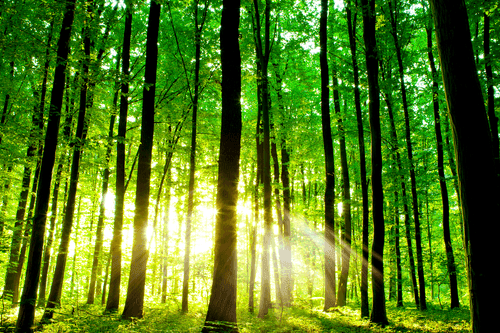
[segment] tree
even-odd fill
[[[236,323],[237,253],[236,248],[237,243],[236,226],[237,219],[236,210],[238,195],[239,166],[241,143],[241,106],[240,102],[241,94],[241,62],[238,37],[239,37],[240,0],[223,0],[221,23],[220,40],[222,75],[222,107],[221,136],[219,156],[219,164],[216,205],[217,210],[216,221],[216,226],[213,281],[209,305],[204,327],[202,332],[216,331],[221,332],[230,330],[237,332]]]
[[[326,180],[324,200],[325,202],[325,243],[324,247],[325,263],[325,297],[324,312],[336,306],[335,259],[334,201],[335,195],[335,173],[334,158],[329,105],[329,78],[327,52],[327,28],[328,6],[328,0],[322,0],[321,5],[320,28],[320,58],[321,80],[321,117],[325,162],[325,170]]]
[[[16,325],[18,332],[30,332],[34,321],[37,291],[40,273],[43,246],[47,211],[50,194],[50,186],[52,178],[52,171],[55,161],[55,154],[57,146],[61,108],[62,106],[67,60],[69,52],[69,44],[74,16],[75,0],[67,1],[58,42],[57,53],[58,63],[55,70],[48,120],[44,144],[44,151],[42,159],[40,175],[40,183],[37,192],[37,201],[34,215],[27,269],[23,292]]]
[[[371,133],[372,187],[372,206],[374,231],[372,249],[372,277],[373,305],[370,320],[375,323],[383,325],[388,324],[385,306],[384,277],[383,257],[384,241],[383,187],[382,186],[382,165],[381,142],[380,115],[380,92],[378,80],[378,64],[377,45],[375,35],[375,27],[376,17],[374,0],[362,0],[363,22],[364,30],[363,35],[365,43],[366,53],[366,62],[369,92],[369,113]]]
[[[498,177],[496,173],[490,132],[480,84],[477,73],[472,46],[466,7],[464,1],[439,0],[430,0],[436,32],[437,42],[449,116],[452,123],[458,177],[460,186],[460,197],[463,216],[464,237],[467,259],[471,315],[473,332],[487,331],[496,325],[496,310],[487,303],[492,299],[500,297],[500,291],[489,288],[496,282],[496,269],[488,259],[496,250],[496,238],[498,227],[488,224],[492,217],[500,215],[500,198],[498,190]]]
[[[444,240],[447,259],[448,276],[450,283],[450,307],[453,308],[459,307],[459,302],[457,281],[455,261],[451,241],[450,231],[449,204],[448,192],[445,178],[444,165],[444,157],[443,142],[441,130],[441,121],[438,94],[439,89],[438,84],[437,71],[432,50],[432,32],[431,27],[427,27],[427,42],[429,63],[431,68],[432,80],[432,95],[434,119],[434,123],[436,138],[437,157],[439,182],[441,192],[442,204],[442,223]]]
[[[92,0],[86,1],[88,19],[85,20],[85,25],[82,32],[83,38],[84,58],[82,62],[82,70],[83,82],[80,91],[80,101],[77,126],[71,166],[68,195],[62,229],[58,255],[52,283],[45,311],[42,318],[42,322],[48,322],[53,316],[53,309],[60,304],[62,290],[69,246],[69,242],[72,229],[73,221],[79,177],[81,157],[88,130],[88,126],[86,116],[89,105],[87,101],[89,90],[89,77],[90,55],[91,40],[90,39],[90,24],[89,19],[92,15]]]
[[[113,236],[110,248],[111,256],[111,267],[109,291],[106,306],[106,311],[117,311],[119,306],[121,274],[121,256],[122,234],[124,208],[125,186],[125,144],[129,91],[130,44],[131,40],[132,14],[132,3],[127,1],[126,6],[124,35],[122,51],[122,72],[123,78],[121,84],[120,106],[117,139],[116,176],[115,213],[113,231]]]
[[[148,255],[148,241],[146,237],[146,231],[148,224],[149,202],[151,167],[154,127],[155,101],[155,91],[157,68],[159,27],[161,6],[157,1],[151,0],[149,12],[146,47],[146,63],[143,95],[141,137],[141,144],[139,148],[134,223],[134,235],[132,257],[126,302],[122,315],[123,319],[142,318],[143,314],[144,293]]]

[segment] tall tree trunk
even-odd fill
[[[372,279],[373,301],[372,311],[370,319],[372,322],[384,325],[388,323],[386,312],[385,302],[383,260],[384,234],[383,196],[382,177],[382,164],[381,141],[380,116],[380,92],[378,80],[378,54],[375,33],[375,25],[376,19],[375,4],[375,0],[362,0],[363,20],[364,31],[363,33],[366,49],[366,61],[369,92],[369,113],[371,133],[372,187],[372,206],[374,231],[372,249]]]
[[[402,99],[405,122],[405,135],[407,152],[410,169],[410,179],[412,199],[412,208],[414,220],[415,232],[415,238],[417,257],[417,268],[419,288],[419,309],[423,311],[427,309],[425,293],[425,279],[423,267],[423,260],[421,235],[420,220],[418,202],[417,187],[416,182],[415,167],[413,159],[413,151],[411,137],[409,110],[405,84],[404,79],[404,68],[401,49],[398,34],[398,23],[396,19],[397,15],[397,8],[392,9],[392,0],[388,2],[390,14],[390,18],[392,29],[392,35],[394,40],[398,64],[400,88]]]
[[[342,116],[340,110],[340,100],[338,88],[338,79],[335,73],[333,79],[334,91],[333,89],[335,107],[335,111],[338,117],[338,127],[342,175],[342,216],[343,224],[341,237],[342,253],[342,265],[341,274],[339,281],[337,304],[339,306],[346,306],[347,290],[347,283],[349,272],[351,249],[351,207],[350,184],[346,146],[345,131]]]
[[[392,103],[390,93],[385,93],[385,100],[388,112],[390,125],[394,159],[396,162],[400,176],[402,200],[403,200],[403,211],[408,253],[408,258],[410,269],[409,273],[411,277],[413,293],[416,307],[419,308],[419,295],[416,275],[415,270],[414,255],[412,243],[410,220],[408,205],[408,201],[406,189],[406,184],[399,148],[399,143],[395,123],[392,107]]]
[[[197,119],[199,96],[199,77],[201,57],[201,40],[208,4],[205,4],[204,13],[200,21],[198,13],[199,0],[195,0],[194,3],[195,45],[195,60],[194,83],[194,93],[192,97],[193,108],[192,119],[191,146],[189,179],[188,208],[186,222],[185,253],[184,262],[184,273],[182,299],[182,312],[188,312],[188,298],[189,266],[190,254],[191,232],[192,217],[194,206],[194,188],[196,165],[196,141]]]
[[[44,150],[41,167],[40,176],[40,183],[37,190],[37,201],[34,215],[27,269],[23,292],[16,325],[18,332],[30,332],[34,321],[35,313],[35,308],[39,278],[47,212],[50,195],[50,186],[52,179],[52,171],[55,161],[55,152],[56,152],[65,79],[66,62],[68,57],[69,49],[69,44],[74,15],[75,0],[67,0],[66,7],[58,43],[57,59],[58,59],[55,71],[48,122],[45,139]]]
[[[264,45],[262,42],[261,32],[260,13],[258,4],[260,0],[254,0],[255,20],[256,31],[255,32],[255,41],[258,60],[260,64],[261,76],[262,119],[263,129],[262,179],[264,186],[264,200],[263,204],[264,208],[264,230],[262,260],[261,277],[261,294],[258,317],[263,318],[268,312],[268,310],[271,306],[270,261],[270,248],[272,233],[272,212],[271,195],[272,191],[271,184],[270,161],[270,123],[268,69],[269,56],[270,52],[270,11],[271,0],[266,0],[264,12]]]
[[[368,237],[369,230],[368,229],[369,218],[368,183],[366,177],[366,160],[365,153],[364,132],[363,119],[361,109],[361,101],[359,83],[359,70],[356,53],[357,52],[356,31],[356,12],[352,19],[350,0],[346,8],[351,56],[353,65],[354,87],[354,92],[356,113],[358,136],[360,172],[360,176],[362,199],[362,257],[361,280],[361,317],[369,317],[368,286],[368,262],[369,258]],[[357,8],[357,1],[355,5]]]
[[[398,193],[396,190],[394,193],[394,205],[395,213],[394,211],[395,231],[395,243],[396,265],[396,280],[397,298],[396,296],[397,307],[403,307],[403,298],[402,275],[401,261],[400,240],[400,234],[399,221],[400,223],[399,214],[399,210]]]
[[[443,232],[447,261],[448,274],[450,283],[451,308],[459,307],[458,289],[457,282],[456,269],[450,233],[449,216],[449,203],[448,192],[445,179],[443,142],[441,130],[441,124],[438,94],[439,89],[438,82],[438,74],[436,68],[432,51],[432,27],[426,27],[427,37],[428,56],[431,69],[432,79],[432,94],[435,125],[436,143],[437,148],[438,170],[439,182],[441,191],[443,220],[442,219]]]
[[[119,306],[121,275],[121,258],[122,236],[124,209],[125,187],[125,146],[126,130],[128,107],[129,83],[130,50],[132,17],[132,4],[128,1],[126,5],[124,35],[122,54],[122,75],[120,105],[117,139],[116,175],[115,206],[115,213],[113,231],[113,236],[110,247],[111,257],[111,266],[109,290],[106,306],[106,311],[116,312]]]
[[[95,295],[96,284],[98,269],[101,253],[103,238],[103,233],[105,214],[105,204],[108,188],[110,172],[109,163],[111,156],[113,132],[116,115],[113,113],[110,118],[108,137],[108,141],[105,158],[105,163],[106,165],[103,171],[103,177],[101,195],[101,200],[98,221],[96,233],[96,237],[94,251],[90,282],[87,300],[87,304],[93,304]]]
[[[500,298],[500,290],[491,287],[497,282],[497,268],[491,264],[491,255],[497,252],[498,225],[490,225],[492,217],[500,215],[499,183],[492,148],[491,136],[486,112],[473,54],[466,7],[464,1],[441,0],[430,0],[435,25],[443,79],[446,95],[449,115],[451,120],[455,145],[463,220],[464,236],[467,258],[471,316],[473,332],[487,331],[496,325],[496,308],[491,306],[491,299]]]
[[[80,92],[80,100],[78,120],[70,174],[70,182],[65,214],[61,234],[61,238],[54,275],[45,311],[42,318],[42,322],[48,322],[53,316],[53,309],[60,304],[61,297],[67,258],[75,208],[75,202],[79,178],[79,173],[81,157],[85,142],[88,129],[86,122],[86,114],[88,106],[87,102],[89,82],[90,48],[90,22],[86,21],[83,30],[83,45],[85,54],[85,58],[82,62],[82,69],[83,83]],[[87,0],[87,13],[90,17],[92,13],[92,0]]]
[[[141,144],[139,148],[139,154],[137,176],[134,223],[134,233],[131,266],[129,278],[126,302],[122,316],[125,319],[138,318],[142,318],[143,312],[146,273],[148,254],[146,231],[148,224],[149,200],[151,168],[151,163],[153,143],[156,75],[157,75],[158,39],[161,5],[153,0],[151,0],[148,22],[146,49],[146,58],[145,79],[143,93],[142,120],[141,135]]]
[[[325,215],[325,242],[324,246],[325,268],[325,297],[324,312],[336,306],[337,301],[336,297],[335,268],[335,226],[334,222],[335,186],[335,172],[333,147],[330,116],[329,97],[329,79],[327,49],[327,30],[328,6],[328,0],[322,0],[321,5],[320,28],[320,59],[321,81],[321,108],[322,130],[325,160],[325,170],[326,182],[324,199]]]
[[[237,221],[236,209],[238,198],[239,165],[241,142],[241,106],[240,102],[241,94],[241,62],[238,39],[239,35],[238,30],[240,18],[240,0],[223,0],[220,38],[222,77],[222,108],[221,135],[216,205],[217,210],[216,221],[216,226],[213,281],[209,305],[204,327],[201,332],[217,331],[221,332],[231,330],[237,333],[236,324],[237,253],[236,249],[237,241],[236,227]]]

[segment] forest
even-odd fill
[[[495,302],[500,296],[494,262],[500,215],[500,150],[497,115],[500,111],[500,2],[484,0],[43,0],[0,0],[0,332],[493,332],[497,326]]]

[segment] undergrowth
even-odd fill
[[[349,306],[335,309],[327,313],[323,312],[320,305],[297,301],[295,306],[287,309],[271,309],[265,320],[257,319],[257,313],[251,314],[244,308],[240,308],[238,312],[238,327],[240,333],[261,332],[287,333],[292,332],[388,332],[414,332],[418,333],[459,332],[471,332],[469,322],[469,312],[467,308],[448,310],[442,310],[431,306],[429,310],[421,312],[409,306],[404,308],[397,308],[391,303],[387,303],[387,313],[390,324],[384,328],[370,323],[368,319],[361,319],[359,307]],[[92,305],[80,305],[76,307],[63,307],[57,310],[52,323],[42,327],[38,326],[35,331],[49,333],[80,332],[96,333],[101,332],[200,332],[206,314],[206,306],[191,304],[189,313],[182,314],[174,302],[165,304],[146,304],[143,318],[129,321],[120,319],[120,313],[103,315],[103,307]],[[0,332],[15,332],[16,308],[2,314],[2,321],[0,327]],[[37,322],[41,316],[42,310],[37,310]]]

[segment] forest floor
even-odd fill
[[[264,320],[257,319],[257,314],[250,314],[243,307],[239,307],[238,320],[239,333],[262,332],[274,332],[278,333],[299,332],[417,332],[470,332],[469,315],[468,308],[449,310],[443,310],[438,306],[430,305],[427,311],[421,312],[410,306],[402,308],[396,308],[390,301],[387,305],[387,313],[390,324],[384,328],[370,324],[369,319],[361,319],[359,307],[346,306],[325,314],[319,304],[302,304],[286,309],[272,309]],[[171,304],[146,304],[143,318],[139,320],[128,321],[120,320],[119,314],[103,315],[103,308],[99,306],[80,305],[76,307],[64,307],[58,310],[52,323],[43,327],[38,327],[37,332],[55,333],[74,332],[200,332],[206,314],[206,306],[192,305],[188,314],[181,314],[176,305]],[[0,332],[14,332],[17,309],[1,313]],[[42,310],[38,310],[37,319],[41,318]]]

